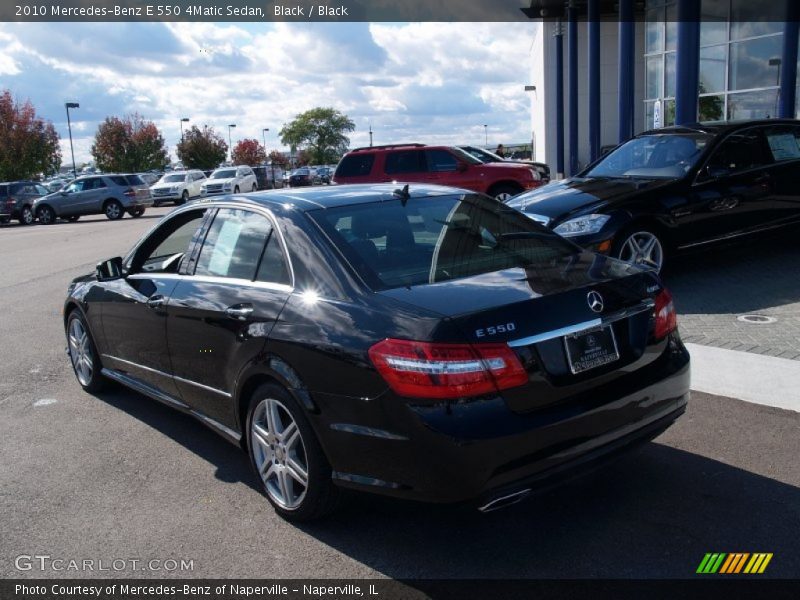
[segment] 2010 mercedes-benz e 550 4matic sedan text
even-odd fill
[[[78,380],[87,391],[97,391],[109,378],[190,414],[246,449],[265,495],[283,517],[300,520],[318,517],[333,509],[342,487],[435,502],[476,501],[484,511],[514,502],[532,490],[659,434],[684,412],[689,394],[689,357],[679,337],[672,299],[656,274],[606,256],[586,252],[509,207],[475,192],[437,186],[380,184],[331,187],[240,195],[186,205],[170,213],[125,256],[100,263],[96,273],[75,279],[70,286],[64,314],[69,354]]]

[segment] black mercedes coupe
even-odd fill
[[[736,239],[758,233],[800,224],[800,121],[771,119],[662,128],[645,132],[614,149],[576,176],[516,196],[508,203],[533,219],[586,248],[660,271],[669,253]]]
[[[247,451],[262,489],[280,516],[303,521],[324,515],[335,506],[342,487],[432,502],[475,501],[484,512],[516,502],[541,486],[573,474],[659,434],[684,412],[689,395],[689,356],[680,339],[672,299],[654,272],[582,249],[499,202],[474,192],[437,186],[381,184],[280,190],[209,199],[177,208],[161,220],[124,258],[111,258],[71,284],[63,311],[68,353],[78,381],[90,393],[112,380],[193,416]]]

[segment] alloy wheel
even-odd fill
[[[90,385],[93,373],[94,365],[92,350],[88,334],[79,318],[73,318],[70,323],[69,327],[68,338],[69,354],[77,377],[80,383],[84,386]]]
[[[251,442],[253,455],[257,469],[269,496],[278,506],[288,510],[294,510],[302,504],[308,489],[309,476],[308,461],[304,443],[297,424],[286,406],[276,399],[268,398],[260,402],[254,411],[251,423]]]
[[[35,217],[32,210],[29,206],[25,206],[22,211],[22,220],[21,218],[22,223],[26,225],[30,225],[35,221]]]
[[[647,231],[642,231],[631,234],[622,245],[619,255],[621,260],[645,267],[653,270],[659,272],[663,266],[664,256],[663,246],[656,235]]]
[[[108,219],[113,220],[120,218],[122,214],[121,212],[122,210],[120,206],[117,202],[109,202],[106,206],[105,213]]]

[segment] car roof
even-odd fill
[[[426,184],[398,182],[398,183],[339,185],[326,187],[293,188],[289,190],[272,190],[260,192],[240,194],[226,198],[211,197],[206,201],[257,204],[275,210],[298,210],[302,212],[312,210],[323,209],[393,200],[397,199],[397,193],[407,184],[410,198],[419,198],[460,194],[474,194],[474,191],[451,187]],[[205,202],[201,200],[194,204]]]
[[[704,123],[694,123],[649,130],[638,134],[639,136],[665,134],[674,134],[696,132],[715,134],[722,134],[733,130],[752,126],[790,124],[793,125],[800,125],[800,120],[790,119],[753,119],[749,120],[739,120],[722,122]]]

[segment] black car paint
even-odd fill
[[[90,274],[73,281],[65,306],[65,322],[70,310],[79,309],[86,317],[105,368],[114,370],[119,381],[196,417],[234,443],[241,443],[249,392],[268,379],[283,385],[304,408],[341,486],[440,503],[493,494],[615,450],[617,446],[655,435],[683,412],[689,395],[689,358],[676,330],[660,341],[652,339],[652,308],[615,323],[620,347],[620,361],[576,376],[569,375],[559,338],[519,346],[515,350],[529,374],[528,386],[456,401],[428,402],[397,397],[371,364],[366,350],[384,338],[457,342],[477,342],[476,330],[496,322],[516,322],[516,330],[492,336],[493,343],[515,340],[597,317],[586,304],[586,289],[594,289],[606,296],[607,314],[636,308],[662,290],[657,276],[603,256],[582,252],[552,268],[527,271],[515,269],[454,281],[375,292],[368,288],[304,212],[321,206],[394,199],[394,186],[345,186],[253,194],[198,203],[210,211],[220,207],[247,207],[269,214],[289,251],[294,284],[282,289],[195,281],[187,275],[164,276],[137,274],[102,283]],[[226,319],[223,306],[248,300],[257,308],[247,321]],[[413,195],[454,193],[453,189],[411,184]],[[163,306],[152,308],[146,303],[158,293],[168,299]],[[199,208],[195,205],[178,208],[172,215]],[[192,244],[202,244],[200,231]]]
[[[603,242],[614,240],[620,233],[639,227],[655,229],[670,250],[681,250],[788,225],[800,224],[800,182],[797,175],[800,160],[789,160],[721,177],[706,177],[703,172],[707,160],[728,136],[749,128],[788,125],[799,126],[800,121],[770,119],[714,125],[697,124],[686,127],[671,127],[645,132],[636,137],[685,131],[710,133],[714,136],[694,166],[681,179],[666,179],[591,177],[586,174],[604,157],[587,166],[579,175],[515,196],[508,204],[524,212],[550,217],[549,227],[553,228],[573,218],[590,214],[606,214],[612,217],[597,234],[571,237],[572,241],[593,251]]]

